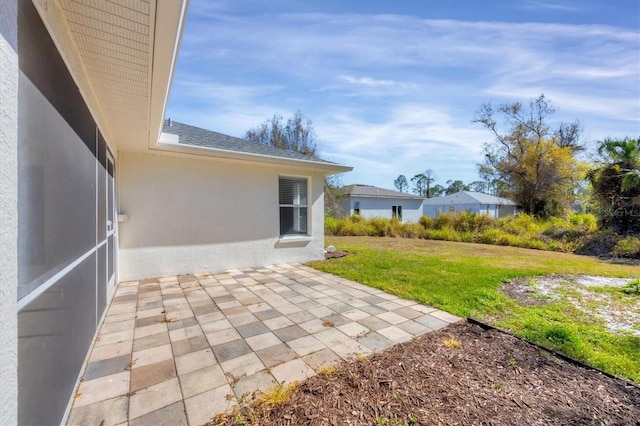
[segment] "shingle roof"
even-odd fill
[[[414,195],[397,191],[380,188],[374,186],[358,184],[355,184],[344,187],[344,194],[354,196],[376,198],[391,198],[414,199],[423,199],[424,197]]]
[[[242,153],[252,154],[298,160],[312,161],[318,163],[324,163],[330,165],[334,165],[335,163],[309,156],[303,154],[274,147],[223,134],[174,121],[165,120],[162,132],[179,136],[179,143]]]
[[[425,200],[425,205],[473,204],[492,205],[516,205],[514,202],[508,199],[494,196],[484,193],[467,191],[462,191],[457,193],[448,195],[443,197],[438,197],[430,198]]]

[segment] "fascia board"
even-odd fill
[[[248,153],[191,145],[167,142],[158,142],[152,150],[185,154],[189,154],[204,157],[212,157],[233,160],[246,161],[256,163],[263,163],[287,166],[302,167],[309,168],[325,172],[331,174],[347,172],[353,170],[354,167],[337,164],[333,164],[308,160],[292,159],[267,155]]]
[[[176,66],[187,17],[187,13],[190,0],[176,0],[174,1],[156,1],[155,6],[155,18],[153,32],[154,36],[152,56],[150,63],[150,80],[148,148],[152,149],[156,144],[160,136],[168,103],[172,81]]]

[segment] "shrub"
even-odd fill
[[[542,231],[541,227],[538,221],[534,216],[527,214],[520,214],[514,217],[505,218],[500,220],[500,227],[504,230],[515,235],[523,235],[531,233],[538,233]]]
[[[397,218],[393,218],[387,222],[387,225],[385,231],[385,236],[393,237],[397,237],[402,235],[402,229],[403,225]]]
[[[368,221],[375,230],[375,236],[387,236],[387,229],[389,225],[390,219],[380,218],[372,218]]]
[[[426,229],[430,229],[434,227],[434,221],[431,217],[424,215],[422,215],[419,221],[420,225],[421,225]]]
[[[543,220],[524,214],[514,217],[498,219],[482,214],[467,212],[452,212],[441,214],[434,219],[424,215],[420,218],[419,223],[402,222],[396,218],[373,218],[367,219],[359,215],[338,219],[326,217],[325,228],[327,235],[356,236],[381,236],[411,238],[421,238],[452,241],[474,242],[536,249],[568,252],[579,251],[594,254],[587,248],[594,245],[593,235],[597,221],[592,214],[575,213],[565,218],[554,218]],[[640,257],[640,237],[627,237],[623,239],[616,235],[613,241],[604,254],[611,253],[623,257]],[[616,246],[615,253],[611,250]]]
[[[423,226],[418,223],[409,222],[402,224],[401,236],[405,238],[423,238],[425,234],[425,230]]]
[[[452,228],[453,218],[454,213],[443,213],[438,215],[434,220],[433,218],[433,228],[435,229]]]
[[[341,225],[342,221],[339,219],[335,218],[331,216],[325,215],[325,234],[328,235],[338,235],[338,231]]]
[[[341,227],[339,227],[337,235],[344,236],[376,236],[376,230],[370,223],[360,216],[355,215],[342,219]]]
[[[586,232],[594,232],[597,228],[597,218],[593,214],[587,213],[572,213],[569,217],[569,222],[573,225],[581,227]]]
[[[425,237],[429,239],[450,241],[463,242],[473,242],[473,235],[469,232],[460,232],[455,230],[448,226],[438,229],[430,229],[425,231]]]
[[[640,258],[640,237],[634,236],[629,235],[619,240],[614,247],[612,251],[614,255],[626,258]]]

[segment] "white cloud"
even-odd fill
[[[477,108],[486,101],[498,103],[529,100],[543,93],[556,105],[562,120],[581,119],[587,133],[596,137],[616,129],[623,135],[637,133],[640,126],[640,32],[607,26],[531,23],[469,22],[449,20],[426,20],[411,16],[339,14],[228,14],[234,7],[230,1],[216,5],[193,0],[169,109],[206,123],[206,127],[238,136],[278,112],[287,117],[298,109],[314,121],[323,150],[332,159],[356,166],[365,183],[388,182],[387,174],[412,174],[430,167],[450,179],[463,174],[473,181],[482,143],[490,140],[490,135],[471,121]],[[551,3],[529,2],[530,7],[551,7]]]
[[[376,79],[369,77],[356,77],[345,75],[339,76],[339,80],[344,81],[348,83],[359,85],[363,85],[368,87],[383,88],[391,88],[401,86],[402,84],[392,80],[386,80]]]

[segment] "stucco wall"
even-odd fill
[[[18,86],[17,25],[17,2],[13,0],[3,0],[0,4],[0,155],[0,228],[0,301],[0,384],[0,425],[11,425],[17,423],[17,361],[17,241],[17,152]]]
[[[288,262],[302,262],[322,258],[324,241],[323,216],[323,174],[299,168],[288,168],[219,160],[123,152],[119,156],[118,178],[119,210],[127,215],[127,220],[119,224],[119,277],[120,281],[178,274],[194,273]],[[279,240],[278,176],[303,176],[309,178],[310,210],[309,232],[313,238],[301,241]]]
[[[360,215],[366,218],[378,217],[381,218],[392,218],[392,206],[402,206],[402,218],[403,222],[418,222],[423,213],[422,205],[423,201],[420,199],[415,200],[409,199],[388,199],[376,198],[350,197],[348,214],[353,214],[356,201],[360,203]]]

